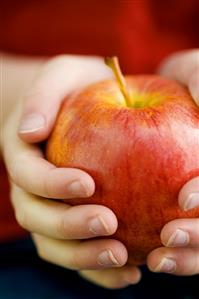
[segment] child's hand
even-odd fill
[[[17,128],[22,109],[19,105],[11,114],[4,127],[6,134],[3,144],[4,157],[12,183],[12,190],[11,195],[16,217],[21,226],[33,233],[33,237],[39,255],[46,260],[66,268],[80,270],[80,274],[93,282],[105,287],[114,288],[123,287],[131,283],[136,283],[140,278],[140,272],[136,267],[124,266],[127,260],[127,251],[122,243],[113,239],[91,239],[97,236],[106,236],[111,235],[117,230],[117,219],[111,210],[103,206],[95,205],[84,205],[72,207],[65,203],[58,202],[51,199],[63,199],[79,197],[88,197],[93,194],[95,187],[93,179],[86,173],[77,169],[57,168],[44,159],[42,152],[37,145],[30,144],[45,140],[49,136],[62,100],[68,93],[87,84],[110,76],[109,70],[100,58],[93,58],[62,56],[53,59],[45,66],[27,96],[19,130],[20,138],[29,143],[23,142],[17,135]]]
[[[159,248],[150,253],[148,260],[149,267],[152,271],[173,273],[179,275],[188,275],[199,274],[199,219],[177,219],[179,220],[174,220],[165,225],[161,233],[161,238],[162,242],[165,247]],[[171,78],[176,79],[188,87],[193,98],[199,106],[199,50],[194,50],[173,55],[164,62],[161,68],[161,73]],[[199,177],[197,177],[185,184],[179,194],[179,205],[184,210],[188,210],[195,207],[199,207]],[[198,135],[198,145],[199,143],[199,133]]]

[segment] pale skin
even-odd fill
[[[12,184],[11,191],[11,198],[17,219],[21,226],[31,232],[40,257],[50,262],[64,267],[77,270],[82,276],[92,282],[107,288],[119,288],[136,283],[141,279],[141,274],[138,268],[126,265],[127,253],[125,246],[120,242],[110,237],[117,230],[117,219],[113,212],[104,206],[88,205],[72,207],[67,204],[51,200],[61,198],[65,200],[76,197],[88,197],[92,195],[95,189],[95,183],[89,175],[81,170],[57,168],[45,160],[41,151],[35,143],[46,139],[52,130],[59,107],[65,95],[92,82],[112,77],[111,71],[103,64],[103,59],[96,57],[72,56],[66,55],[56,57],[47,62],[43,59],[30,59],[11,57],[4,54],[3,61],[3,77],[5,81],[3,95],[3,106],[1,118],[2,133],[0,138],[2,152]],[[178,275],[188,275],[199,274],[199,219],[178,219],[166,224],[161,233],[162,247],[156,249],[149,254],[147,264],[151,271],[172,273]],[[195,101],[199,106],[199,50],[196,49],[175,54],[165,60],[159,68],[159,72],[167,77],[176,79],[187,86]],[[199,206],[199,178],[194,178],[181,189],[178,199],[181,210]],[[102,236],[101,240],[93,240],[94,236]],[[180,238],[178,233],[185,233]],[[109,239],[102,239],[109,234]],[[192,197],[192,203],[187,201]]]

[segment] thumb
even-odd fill
[[[184,51],[176,53],[175,53],[171,55],[163,61],[159,67],[158,72],[159,73],[169,78],[174,79],[178,81],[188,87],[193,99],[194,99],[197,105],[199,105],[199,49],[193,49],[195,50]]]
[[[185,184],[179,193],[179,199],[178,197],[179,204],[182,209],[186,211],[197,207],[199,208],[199,177],[195,177]]]
[[[111,77],[111,72],[105,65],[100,57],[91,57],[62,55],[54,58],[46,64],[37,78],[34,84],[27,94],[25,98],[23,111],[18,131],[20,138],[26,142],[30,143],[43,141],[48,137],[52,129],[62,102],[66,95],[77,89],[82,88],[88,84],[105,78]]]

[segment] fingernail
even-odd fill
[[[158,266],[155,268],[154,272],[158,272],[173,273],[176,271],[177,266],[175,260],[174,260],[170,258],[163,258]]]
[[[71,194],[71,195],[80,197],[84,197],[89,195],[89,193],[86,186],[84,185],[79,181],[76,181],[72,182],[69,186],[68,184],[67,189]]]
[[[195,193],[191,193],[188,197],[184,204],[184,210],[186,211],[194,208],[199,207],[199,192],[193,192]]]
[[[31,133],[37,131],[45,126],[46,122],[46,121],[43,115],[36,113],[32,113],[27,115],[21,120],[21,122],[19,128],[19,132],[22,133]]]
[[[95,235],[105,235],[109,234],[109,230],[108,227],[102,217],[98,216],[94,218],[89,222],[89,231],[93,233]]]
[[[189,242],[189,234],[186,232],[180,229],[177,229],[171,236],[168,241],[166,245],[166,246],[170,247],[177,246],[187,245]]]
[[[98,256],[97,261],[99,265],[107,267],[112,266],[120,266],[119,262],[117,260],[114,256],[112,252],[110,250],[106,250],[104,251]]]

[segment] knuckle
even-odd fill
[[[17,221],[20,226],[26,229],[28,229],[28,224],[27,226],[28,220],[27,222],[28,217],[23,205],[20,200],[20,194],[18,190],[21,190],[18,187],[14,186],[11,188],[10,199],[11,197],[11,202],[13,206],[15,214],[15,217]]]
[[[29,224],[28,226],[28,222],[27,218],[28,219],[26,211],[21,207],[17,207],[19,208],[15,210],[15,216],[17,221],[21,227],[27,229],[28,231]]]
[[[8,173],[12,183],[13,181],[17,186],[22,187],[25,185],[26,181],[26,177],[24,174],[23,165],[27,165],[28,161],[28,159],[31,157],[27,154],[29,153],[20,152],[22,153],[16,157],[18,158],[12,160],[10,163],[10,167],[8,167]]]
[[[123,286],[121,282],[116,279],[113,280],[113,278],[110,282],[110,280],[105,281],[102,279],[98,281],[98,284],[105,288],[112,290],[120,288]]]
[[[80,276],[81,276],[85,279],[98,285],[105,288],[112,290],[121,288],[125,286],[123,281],[118,277],[112,277],[108,279],[105,279],[105,275],[104,274],[106,270],[102,270],[104,271],[100,273],[99,270],[83,270],[79,271]],[[96,274],[98,275],[95,275]]]
[[[57,233],[60,237],[64,239],[68,239],[67,228],[67,226],[66,221],[64,216],[61,216],[60,220],[59,218],[56,225],[57,227]]]
[[[56,216],[57,221],[55,225],[56,225],[56,229],[57,235],[61,238],[66,240],[70,240],[81,239],[85,237],[85,233],[87,236],[88,230],[88,226],[87,221],[84,220],[84,218],[80,219],[77,216],[76,212],[74,207],[69,205],[64,204],[62,207],[61,212],[59,211],[61,210],[57,210],[57,218]]]
[[[39,237],[34,235],[34,236],[33,240],[35,245],[38,256],[42,259],[46,261],[50,261],[49,260],[47,256],[45,242]]]
[[[53,165],[52,167],[49,171],[48,175],[45,175],[43,181],[43,195],[48,198],[50,198],[54,197],[55,193],[55,190],[57,190],[57,188],[55,188],[55,184],[54,169],[55,169]]]
[[[77,270],[82,268],[82,267],[77,257],[73,256],[70,261],[70,269],[73,270]]]
[[[8,169],[8,173],[11,180],[12,181],[18,185],[20,185],[20,165],[23,165],[24,161],[24,159],[23,155],[19,155],[21,156],[18,156],[16,160],[13,159],[10,163],[10,167]]]
[[[41,243],[43,242],[37,242],[35,243],[38,256],[42,259],[47,261],[48,260],[46,254],[46,250],[45,252],[44,245],[43,247]]]
[[[31,228],[30,218],[26,209],[25,210],[23,206],[17,199],[17,203],[16,205],[16,200],[12,198],[12,203],[15,202],[15,204],[13,204],[14,208],[15,216],[16,220],[21,227],[31,232],[32,231]]]
[[[71,268],[69,269],[75,270],[79,270],[85,268],[86,270],[87,266],[86,264],[85,266],[85,260],[84,263],[82,263],[81,254],[75,254],[75,252],[73,252],[70,258],[69,264],[71,265],[66,265],[68,268],[68,266]]]
[[[61,68],[64,66],[62,65],[66,65],[71,62],[71,58],[69,58],[69,55],[60,54],[62,55],[57,55],[55,56],[46,63],[43,69],[42,74],[43,75],[47,73],[52,70],[60,67]],[[74,59],[73,57],[72,59]]]
[[[97,56],[89,57],[79,55],[75,57],[72,55],[68,55],[60,54],[62,55],[58,55],[49,60],[45,67],[45,72],[48,72],[49,70],[53,71],[51,70],[59,68],[61,69],[66,68],[79,68],[79,65],[82,64],[84,65],[85,61],[87,64],[89,61],[92,62],[100,61],[101,63],[101,59],[98,57]]]
[[[38,78],[38,80],[30,90],[29,89],[25,96],[26,107],[26,111],[31,110],[33,104],[34,106],[37,98],[40,102],[41,99],[47,99],[50,95],[50,89],[46,90],[48,89],[43,88],[43,84],[42,80],[39,80]]]
[[[61,55],[57,55],[53,57],[53,58],[49,60],[48,64],[61,63],[64,61],[66,61],[68,58],[68,56],[63,54],[59,54]]]
[[[43,196],[45,196],[47,198],[51,198],[51,193],[52,195],[51,188],[51,184],[49,184],[49,180],[48,176],[45,176],[43,182],[43,189],[42,187],[43,191]]]
[[[15,211],[17,207],[16,202],[17,195],[16,191],[17,189],[16,185],[12,184],[11,183],[10,198],[11,202],[14,209]]]
[[[47,261],[46,254],[45,255],[45,250],[42,248],[44,247],[38,244],[36,244],[36,248],[38,256],[42,259]]]

